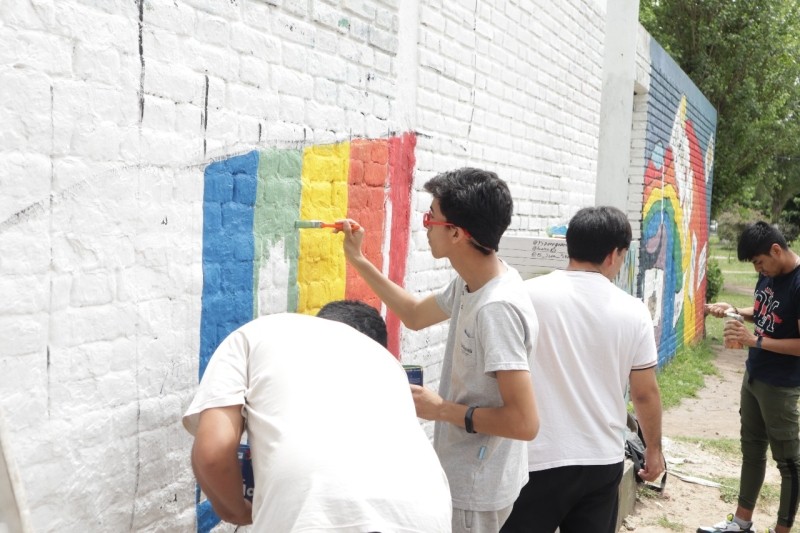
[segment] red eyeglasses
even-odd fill
[[[451,223],[431,220],[431,213],[430,211],[423,214],[423,227],[427,228],[434,225],[454,227],[459,227]],[[460,228],[464,233],[468,240],[472,238],[472,237],[464,228]]]

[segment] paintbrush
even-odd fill
[[[298,229],[309,229],[332,228],[343,230],[343,223],[338,222],[336,223],[328,223],[316,220],[299,220],[295,222],[295,227]],[[361,227],[356,223],[350,223],[351,230],[355,231]]]

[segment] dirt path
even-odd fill
[[[677,473],[707,479],[714,477],[739,478],[741,459],[738,453],[726,453],[702,443],[686,442],[685,438],[724,439],[739,439],[739,420],[738,413],[739,393],[746,356],[746,350],[730,350],[719,347],[715,363],[720,371],[720,376],[706,376],[706,386],[698,392],[699,398],[684,400],[680,406],[664,413],[663,428],[665,455],[670,469]],[[685,482],[670,474],[667,482],[666,497],[640,494],[633,514],[625,520],[620,532],[655,533],[680,531],[694,533],[699,525],[712,525],[734,511],[736,490],[732,491],[732,504],[721,501],[721,489]],[[773,526],[777,510],[777,501],[770,501],[757,505],[754,516],[755,531],[763,531],[768,526]],[[767,469],[766,483],[775,491],[781,480],[773,462]],[[738,449],[738,442],[729,442],[734,450]]]

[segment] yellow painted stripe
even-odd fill
[[[348,197],[348,179],[350,152],[350,142],[333,145],[313,146],[304,150],[301,175],[302,187],[300,212],[302,220],[320,220],[328,222],[346,218]],[[342,249],[343,235],[333,235],[330,229],[302,229],[300,233],[300,252],[298,264],[298,277],[299,293],[298,312],[313,315],[325,304],[334,300],[345,299],[346,265]]]

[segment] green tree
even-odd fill
[[[705,95],[718,112],[712,205],[712,216],[734,203],[759,203],[759,188],[767,193],[763,207],[772,210],[773,198],[777,204],[790,192],[781,188],[788,178],[780,174],[785,170],[777,161],[788,154],[800,154],[800,127],[796,110],[800,109],[800,0],[640,0],[640,20],[653,37],[665,48]]]
[[[763,203],[768,206],[772,222],[776,224],[783,221],[782,213],[788,202],[800,193],[800,158],[786,157],[781,156],[774,159],[772,163],[762,177],[760,193],[764,196]]]

